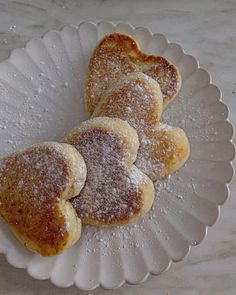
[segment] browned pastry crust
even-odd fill
[[[30,250],[45,256],[58,254],[73,244],[79,239],[81,232],[81,222],[76,215],[75,211],[68,200],[80,192],[84,184],[86,176],[86,167],[82,157],[76,149],[66,144],[61,144],[53,142],[49,142],[35,145],[31,147],[5,157],[0,160],[0,215],[18,239]]]
[[[93,117],[105,116],[112,117],[116,117],[127,121],[131,126],[135,128],[139,136],[140,143],[140,147],[138,151],[138,156],[135,165],[146,174],[154,181],[174,172],[182,166],[186,161],[189,155],[189,143],[185,132],[179,128],[169,126],[165,124],[159,124],[162,112],[162,94],[159,86],[157,82],[143,73],[135,72],[122,77],[106,91],[94,111]]]
[[[71,201],[72,205],[76,210],[83,223],[98,226],[114,226],[129,223],[143,215],[151,208],[154,197],[154,190],[152,181],[133,164],[136,158],[139,145],[138,137],[136,131],[126,122],[119,119],[100,117],[83,122],[80,126],[72,131],[63,141],[76,147],[83,157],[87,167],[87,179],[85,185],[80,194]]]
[[[117,81],[121,75],[126,75],[130,73],[138,71],[148,75],[149,76],[159,83],[163,96],[164,108],[178,93],[181,86],[181,77],[176,66],[172,64],[167,60],[164,57],[158,56],[147,55],[141,51],[136,41],[130,36],[118,33],[113,33],[113,34],[105,36],[98,44],[93,53],[90,60],[85,85],[85,101],[88,114],[91,115],[100,99],[103,97],[103,93],[108,89],[108,87]]]

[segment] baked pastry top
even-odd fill
[[[106,116],[111,117],[116,117],[127,121],[131,126],[135,128],[138,134],[140,142],[137,159],[135,165],[151,178],[152,180],[156,180],[174,172],[182,166],[186,161],[189,155],[189,143],[185,132],[179,128],[160,123],[163,104],[163,97],[159,86],[157,82],[148,76],[140,72],[135,72],[122,77],[107,90],[97,105],[92,117]]]
[[[98,226],[111,226],[129,223],[130,222],[145,214],[151,207],[154,197],[154,190],[152,181],[132,163],[136,160],[139,143],[136,131],[126,122],[122,120],[113,118],[100,117],[91,119],[82,123],[69,134],[63,141],[76,147],[83,157],[87,167],[87,179],[84,187],[79,195],[71,200],[72,203],[83,223]]]
[[[68,200],[78,194],[83,187],[86,177],[86,167],[83,158],[75,148],[66,144],[51,142],[37,144],[0,159],[0,215],[11,230],[20,241],[30,250],[45,256],[58,254],[70,246],[79,239],[81,232],[81,222]]]
[[[87,75],[85,83],[85,95],[84,93],[85,102],[88,114],[91,115],[100,99],[102,98],[105,91],[114,83],[116,83],[120,76],[129,74],[136,71],[145,73],[159,83],[163,97],[164,108],[178,93],[181,86],[181,77],[177,68],[177,67],[163,57],[157,56],[147,55],[141,51],[137,42],[130,36],[119,33],[114,33],[104,37],[98,44],[94,50],[89,62]]]

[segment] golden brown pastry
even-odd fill
[[[132,163],[135,162],[139,145],[138,136],[135,130],[126,122],[119,119],[101,117],[88,120],[82,123],[69,134],[63,141],[74,146],[80,152],[84,159],[87,167],[87,179],[84,187],[79,195],[71,200],[72,205],[76,210],[83,223],[98,226],[112,226],[130,223],[146,213],[151,208],[154,197],[154,190],[152,181]]]
[[[73,244],[79,239],[81,232],[81,222],[72,206],[68,200],[78,194],[81,190],[84,184],[86,177],[86,167],[83,159],[79,152],[73,147],[66,144],[50,142],[35,145],[0,159],[0,214],[5,222],[21,243],[30,250],[45,256],[58,254]]]
[[[92,117],[98,117],[102,116],[115,117],[125,120],[133,127],[135,128],[139,136],[140,142],[140,146],[137,159],[135,165],[153,180],[159,179],[167,175],[172,173],[181,167],[186,161],[189,155],[189,143],[186,134],[182,129],[159,123],[161,117],[163,100],[161,91],[157,82],[148,76],[142,73],[135,72],[121,78],[115,83],[104,93],[102,98],[95,109]]]
[[[181,77],[176,66],[172,64],[163,57],[159,56],[153,56],[144,54],[140,49],[136,41],[130,36],[118,33],[113,33],[113,34],[105,36],[98,44],[92,55],[89,63],[87,76],[85,84],[85,101],[88,114],[91,115],[100,99],[103,97],[103,93],[108,89],[108,87],[117,82],[121,75],[126,75],[130,73],[138,71],[148,75],[149,76],[159,83],[163,96],[164,108],[178,93],[181,86]]]

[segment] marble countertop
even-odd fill
[[[95,22],[102,20],[109,20],[115,22],[128,22],[136,26],[147,26],[154,32],[164,33],[171,41],[179,43],[184,47],[186,52],[193,55],[199,59],[201,66],[211,72],[214,83],[222,89],[223,99],[230,109],[230,120],[235,126],[236,122],[236,79],[235,75],[236,63],[236,0],[178,1],[136,0],[132,1],[124,0],[25,0],[0,0],[0,60],[4,60],[13,48],[22,47],[27,40],[33,37],[41,35],[46,31],[59,28],[65,24],[73,23],[77,24],[85,20],[91,20]],[[193,248],[188,258],[182,262],[173,265],[169,271],[157,277],[150,277],[146,282],[139,286],[124,286],[118,290],[110,291],[99,289],[89,292],[80,292],[74,287],[63,289],[56,288],[49,281],[37,281],[29,277],[24,270],[15,269],[7,263],[4,256],[0,254],[0,294],[7,295],[21,295],[42,294],[46,295],[77,294],[111,295],[120,294],[132,295],[136,294],[159,295],[236,295],[236,211],[236,183],[234,179],[230,185],[231,196],[221,210],[221,217],[212,229],[210,228],[207,236],[201,245]]]

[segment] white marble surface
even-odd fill
[[[189,54],[196,56],[200,61],[201,66],[211,72],[214,81],[222,90],[224,102],[228,105],[231,112],[230,116],[231,122],[236,123],[236,79],[235,75],[236,63],[236,0],[224,0],[191,1],[183,0],[177,1],[111,0],[89,1],[71,0],[66,1],[60,0],[31,0],[14,1],[0,0],[0,60],[6,59],[11,49],[23,46],[26,41],[32,37],[42,35],[45,31],[55,28],[59,28],[64,24],[73,23],[77,24],[84,20],[91,20],[96,22],[100,20],[110,20],[114,22],[125,21],[137,26],[147,26],[154,32],[164,33],[170,40],[181,44]],[[125,286],[118,290],[108,291],[101,289],[89,292],[80,292],[74,286],[66,290],[57,288],[47,281],[37,281],[29,277],[24,270],[15,269],[8,264],[3,255],[0,255],[0,294],[7,295],[11,294],[20,295],[42,294],[46,295],[77,294],[104,294],[113,295],[117,294],[178,295],[232,295],[236,294],[236,213],[236,183],[234,179],[231,185],[231,195],[221,212],[221,217],[214,227],[210,229],[206,238],[201,245],[193,248],[188,258],[182,262],[173,265],[169,271],[158,277],[152,277],[140,286]]]

